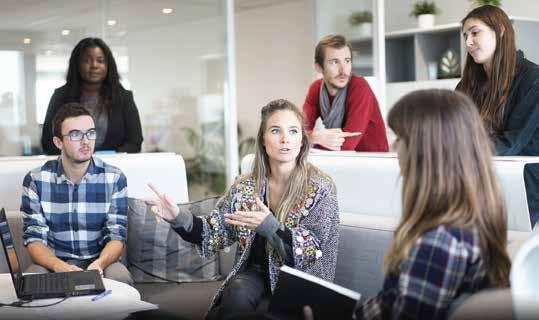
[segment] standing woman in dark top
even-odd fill
[[[61,105],[71,102],[78,102],[86,105],[95,120],[97,132],[96,150],[114,150],[118,152],[140,152],[141,144],[143,140],[140,120],[137,108],[134,101],[132,92],[124,89],[120,82],[115,60],[109,47],[100,38],[84,38],[76,45],[71,54],[65,85],[56,89],[50,100],[44,123],[41,141],[44,152],[48,154],[59,154],[59,150],[52,144],[52,119]]]
[[[480,115],[494,145],[496,154],[504,156],[539,156],[539,67],[525,58],[523,52],[516,50],[514,29],[506,13],[501,9],[494,6],[486,5],[473,9],[462,21],[462,32],[468,53],[461,82],[456,86],[458,90],[468,95],[477,105]],[[539,218],[539,164],[526,165],[524,174],[532,227]]]

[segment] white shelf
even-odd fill
[[[456,22],[454,23],[436,25],[432,27],[428,28],[412,28],[395,31],[386,32],[386,38],[393,38],[409,36],[422,33],[434,33],[451,31],[456,30],[461,28],[461,22]],[[508,16],[511,21],[535,22],[539,22],[539,19],[533,18],[513,16]]]
[[[386,38],[395,38],[408,36],[412,36],[416,34],[425,33],[435,33],[451,31],[457,30],[461,28],[461,23],[452,23],[450,24],[436,25],[430,28],[415,28],[400,30],[398,31],[386,32]]]
[[[447,79],[437,79],[433,80],[415,81],[392,82],[387,84],[388,87],[394,87],[405,86],[409,85],[418,86],[424,88],[445,88],[452,85],[456,85],[460,80],[462,78],[449,78]]]
[[[517,21],[534,22],[539,22],[539,19],[535,18],[524,17],[514,16],[509,16],[509,19],[513,21]]]

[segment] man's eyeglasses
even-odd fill
[[[73,130],[68,133],[68,134],[62,136],[68,136],[71,141],[79,141],[83,140],[84,135],[89,140],[95,140],[97,135],[96,129],[91,129],[85,132],[78,130]]]

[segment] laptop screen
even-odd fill
[[[10,270],[15,288],[18,292],[19,289],[17,285],[22,275],[20,268],[20,264],[17,256],[15,250],[5,211],[3,207],[0,211],[0,237],[4,250],[5,255],[7,260],[8,266]]]

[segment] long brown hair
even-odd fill
[[[479,19],[495,32],[496,36],[496,47],[493,58],[490,76],[487,76],[482,65],[475,62],[468,52],[462,78],[462,80],[456,89],[467,94],[476,104],[487,131],[491,135],[495,135],[503,130],[503,116],[505,103],[512,83],[515,75],[516,65],[516,55],[515,34],[511,22],[505,12],[501,9],[495,6],[489,5],[485,5],[474,9],[461,21],[462,25],[469,19]]]
[[[308,183],[310,170],[315,168],[307,163],[307,158],[310,147],[307,137],[304,125],[304,117],[300,110],[290,101],[283,99],[278,99],[270,102],[261,109],[261,122],[259,128],[255,145],[255,158],[253,166],[253,174],[256,181],[256,191],[260,194],[264,182],[271,172],[271,168],[269,164],[269,159],[264,146],[264,134],[267,128],[267,121],[276,111],[290,111],[297,117],[301,125],[302,141],[302,145],[299,153],[296,159],[296,165],[288,181],[277,209],[275,213],[280,222],[284,222],[289,212],[305,194]]]
[[[492,166],[492,147],[475,106],[469,98],[462,94],[446,90],[422,90],[410,93],[397,102],[388,115],[388,125],[395,133],[404,151],[399,153],[399,160],[403,182],[402,197],[402,218],[395,232],[393,240],[385,257],[386,272],[398,273],[400,263],[406,258],[417,239],[427,231],[440,225],[445,225],[468,229],[476,228],[480,237],[481,253],[492,286],[507,287],[510,263],[506,250],[507,233],[506,212],[498,182]]]

